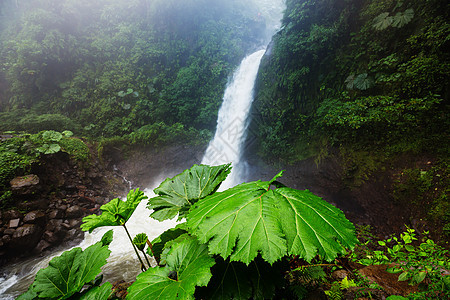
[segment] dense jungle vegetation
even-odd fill
[[[289,161],[297,160],[305,155],[305,146],[310,146],[310,150],[327,145],[353,144],[358,147],[383,148],[391,152],[430,150],[443,155],[448,155],[449,103],[449,54],[450,42],[449,5],[447,1],[434,0],[424,1],[346,1],[342,0],[300,1],[288,0],[282,29],[274,38],[270,55],[265,58],[259,74],[258,91],[255,109],[262,120],[257,120],[258,132],[266,138],[260,140],[260,151],[263,156],[281,157]]]
[[[58,130],[62,128],[84,135],[109,137],[127,134],[149,125],[162,123],[167,126],[179,126],[178,123],[192,128],[213,130],[227,77],[250,48],[260,45],[266,24],[258,16],[258,7],[236,1],[147,1],[143,0],[123,1],[110,0],[90,1],[40,1],[3,1],[1,8],[2,33],[1,40],[1,65],[0,76],[1,90],[0,107],[2,122],[0,130],[24,130],[35,132],[46,129]]]
[[[184,1],[110,0],[88,1],[9,0],[0,2],[0,133],[27,132],[0,144],[0,177],[1,199],[9,198],[10,192],[5,190],[13,177],[30,171],[31,166],[37,163],[42,152],[36,149],[47,143],[41,133],[50,130],[59,132],[69,130],[79,137],[89,137],[95,142],[102,140],[99,151],[105,143],[158,146],[173,142],[208,142],[216,123],[217,115],[228,76],[248,51],[260,45],[266,36],[266,22],[259,15],[258,5],[238,1]]]
[[[350,178],[349,188],[358,187],[377,171],[385,172],[383,176],[394,176],[393,198],[403,205],[420,207],[430,218],[442,223],[446,235],[450,237],[449,162],[449,138],[450,120],[449,116],[450,32],[449,18],[450,6],[448,1],[433,0],[421,1],[370,1],[364,0],[350,1],[340,0],[302,1],[287,0],[282,28],[274,37],[267,55],[263,58],[256,85],[257,94],[253,108],[252,132],[258,135],[258,145],[254,148],[264,160],[284,166],[312,156],[318,165],[329,156],[337,154],[343,163],[344,175]],[[401,159],[414,162],[415,166],[386,173],[390,169],[394,170]]]

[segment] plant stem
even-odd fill
[[[146,242],[153,255],[153,256],[155,259],[157,266],[160,266],[159,262],[153,250],[153,246],[151,242],[147,239],[147,241]]]
[[[144,250],[142,250],[142,252],[146,260],[149,267],[150,269],[151,267],[151,265]]]
[[[123,226],[128,236],[130,241],[137,256],[141,264],[141,269],[142,271],[146,271],[148,269],[146,269],[144,264],[136,248],[128,231],[125,225],[126,224],[121,225]]]

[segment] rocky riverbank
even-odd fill
[[[39,164],[34,167],[31,174],[14,178],[10,183],[14,201],[10,205],[10,209],[0,211],[0,266],[28,256],[37,255],[65,243],[76,243],[82,238],[83,234],[80,229],[81,220],[84,216],[98,212],[101,205],[116,197],[124,195],[130,186],[114,169],[99,163],[94,151],[91,155],[91,160],[87,163],[82,163],[73,159],[67,153],[59,152],[54,154],[42,156]]]

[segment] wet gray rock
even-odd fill
[[[32,249],[36,246],[40,239],[42,235],[42,228],[41,228],[35,224],[25,224],[17,229],[14,233],[8,247],[15,249],[23,251],[28,251]]]
[[[72,219],[80,217],[83,215],[83,211],[80,206],[76,205],[69,207],[66,211],[66,216],[68,219]]]
[[[48,218],[51,219],[60,219],[64,217],[64,211],[58,209],[55,209],[51,210],[48,214]]]
[[[36,246],[34,250],[34,252],[40,253],[47,249],[51,246],[51,244],[45,240],[40,240]]]
[[[71,227],[72,228],[77,228],[81,225],[82,221],[78,219],[71,219],[70,221],[69,219],[69,223]]]
[[[24,220],[23,218],[24,223],[43,224],[45,223],[46,218],[45,214],[41,211],[32,211],[25,215]]]
[[[48,223],[47,221],[46,230],[49,231],[56,231],[61,228],[61,225],[63,221],[62,219],[51,219]]]

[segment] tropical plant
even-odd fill
[[[366,249],[363,257],[359,257],[358,262],[365,265],[380,264],[391,265],[386,267],[386,271],[390,273],[399,274],[398,281],[407,281],[412,285],[417,285],[421,284],[426,287],[423,292],[419,292],[422,296],[442,299],[450,296],[450,277],[445,275],[450,268],[450,258],[448,250],[438,245],[432,240],[427,237],[428,232],[424,232],[423,239],[419,245],[414,245],[417,240],[416,233],[414,229],[406,227],[406,231],[400,234],[400,238],[393,236],[385,240],[378,241],[378,245],[382,247],[382,250],[372,250]]]
[[[156,209],[152,215],[160,220],[172,218],[178,214],[180,219],[186,218],[186,222],[166,231],[151,243],[151,252],[160,265],[144,271],[128,289],[128,299],[194,299],[198,293],[200,298],[227,299],[272,298],[277,285],[282,281],[283,264],[292,254],[308,261],[315,259],[331,261],[338,255],[354,247],[357,242],[353,225],[346,219],[341,211],[308,191],[301,191],[288,188],[277,181],[282,172],[269,181],[258,181],[241,184],[222,192],[216,191],[230,171],[230,164],[215,167],[197,165],[163,182],[155,191],[159,195],[149,200],[149,207]],[[101,226],[124,226],[139,202],[146,197],[137,189],[129,193],[126,201],[115,199],[101,207],[103,214],[84,217],[81,229],[90,231]],[[140,249],[144,251],[146,236],[138,235],[134,242]],[[37,279],[32,286],[34,290],[43,290]],[[80,288],[77,284],[73,289]]]
[[[101,206],[99,209],[103,211],[101,215],[90,215],[83,218],[84,223],[80,226],[82,230],[92,232],[96,228],[106,226],[122,226],[126,232],[136,254],[141,264],[141,268],[144,272],[146,268],[139,254],[126,226],[126,223],[138,205],[143,199],[147,199],[143,192],[138,189],[129,191],[126,201],[116,198]]]
[[[112,284],[106,283],[100,286],[101,278],[96,279],[101,267],[106,264],[106,260],[112,252],[107,248],[112,241],[112,229],[104,234],[100,241],[90,246],[84,250],[78,247],[71,250],[67,251],[51,260],[48,267],[38,271],[34,280],[28,291],[17,298],[19,300],[44,298],[49,299],[67,299],[73,297],[77,294],[80,299],[107,299],[111,293]],[[92,281],[91,285],[80,294],[82,288]]]

